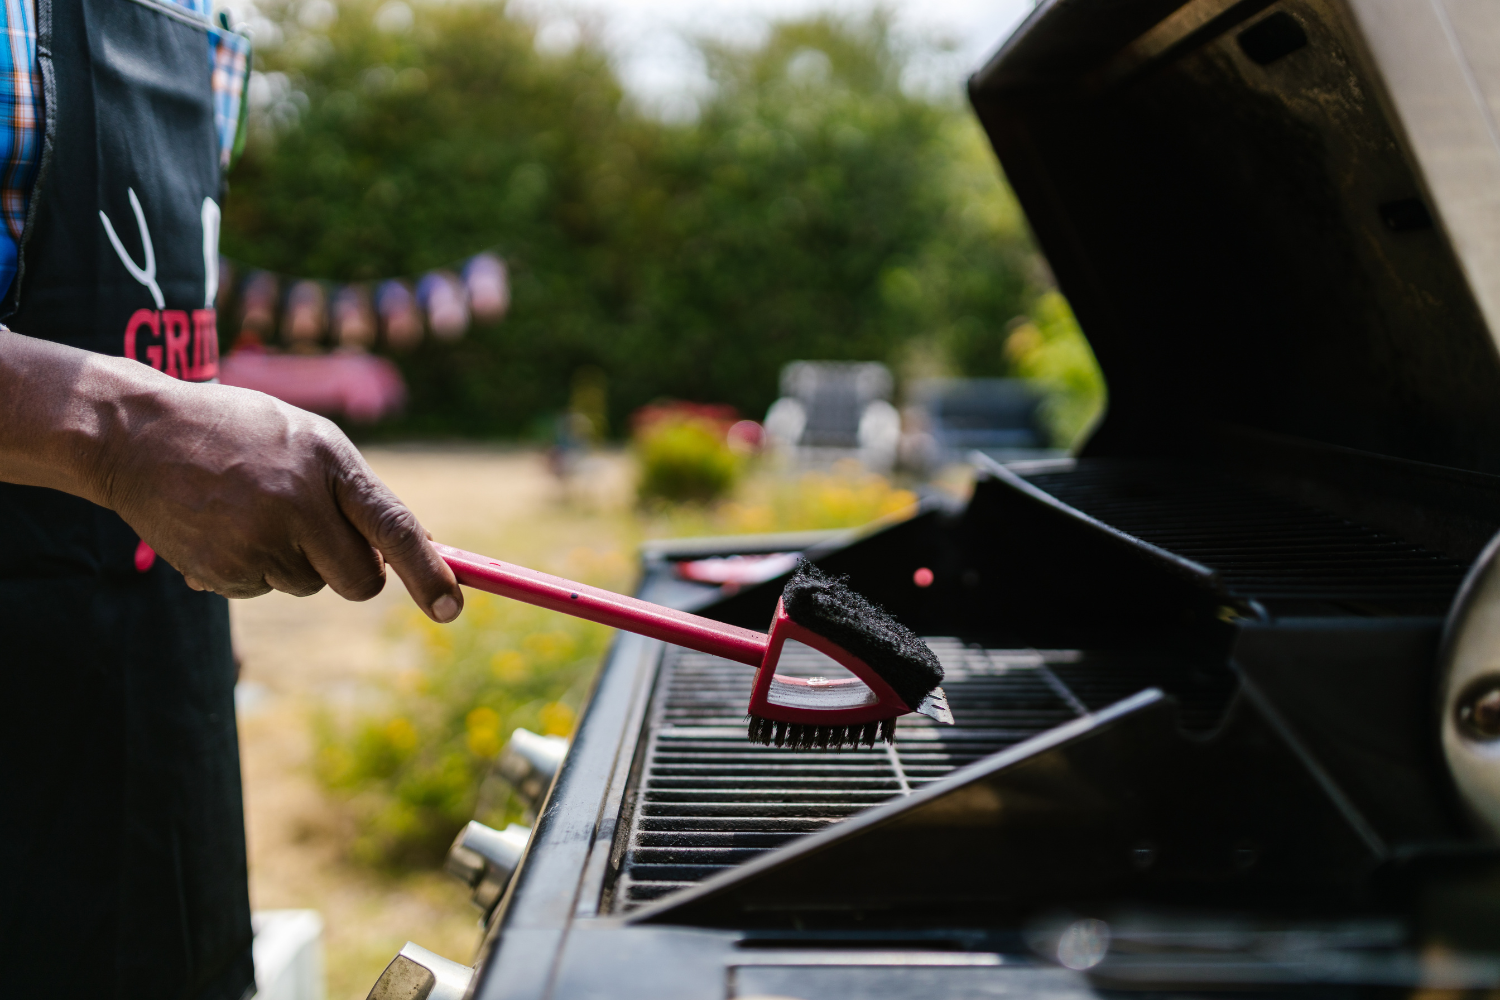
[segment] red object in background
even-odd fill
[[[364,354],[340,354],[313,356],[276,355],[248,352],[237,352],[222,360],[220,379],[223,384],[261,391],[298,407],[327,415],[342,415],[355,422],[370,423],[399,411],[405,403],[406,389],[399,371],[386,359]]]
[[[150,570],[156,559],[156,553],[144,540],[140,540],[134,553],[134,566],[139,573],[144,573]]]
[[[920,567],[913,573],[913,581],[916,586],[920,588],[925,588],[930,586],[934,580],[934,575],[932,569],[925,567]]]
[[[738,419],[738,412],[734,407],[726,404],[709,404],[670,400],[666,400],[640,407],[631,415],[632,432],[638,436],[657,423],[669,420],[694,420],[716,425],[719,434],[727,436],[728,432]]]
[[[758,583],[773,579],[795,569],[800,556],[797,552],[775,553],[716,557],[680,562],[676,565],[677,574],[685,580],[734,587]]]
[[[765,431],[761,424],[752,420],[739,420],[729,427],[726,433],[726,440],[732,450],[742,453],[757,453],[762,449],[765,439]]]

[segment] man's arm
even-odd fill
[[[344,434],[331,422],[252,390],[179,381],[132,360],[104,356],[0,330],[0,481],[59,489],[114,510],[195,588],[235,597],[253,597],[273,589],[297,595],[314,594],[326,584],[348,600],[368,600],[383,589],[386,562],[395,569],[418,605],[436,621],[450,621],[461,612],[463,597],[452,572],[436,553],[417,519],[374,474]]]

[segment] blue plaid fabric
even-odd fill
[[[0,294],[9,287],[17,268],[17,247],[24,227],[30,192],[38,171],[41,149],[42,99],[40,81],[36,71],[36,44],[33,0],[3,0],[5,45],[0,45]]]
[[[250,45],[248,39],[224,25],[212,25],[209,31],[210,62],[215,121],[220,145],[221,167],[228,169],[234,151],[250,67]]]
[[[24,227],[29,199],[39,166],[42,137],[41,83],[37,72],[34,0],[0,0],[3,7],[5,44],[0,45],[0,296],[9,288],[16,271],[18,246]],[[211,84],[222,167],[229,165],[249,76],[249,40],[210,19],[210,0],[174,0],[210,21],[208,36]]]

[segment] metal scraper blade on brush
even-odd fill
[[[922,714],[951,726],[953,719],[941,687],[934,687],[911,707],[869,663],[822,635],[794,621],[787,612],[784,599],[779,601],[768,639],[767,650],[757,672],[749,707],[749,738],[756,743],[805,749],[834,749],[846,746],[874,745],[876,741],[893,742],[897,717],[911,713]],[[799,642],[827,656],[855,676],[847,678],[798,677],[775,672],[787,640]]]
[[[779,601],[769,634],[727,624],[439,544],[435,548],[454,571],[460,584],[757,667],[749,710],[749,738],[759,742],[800,749],[818,749],[875,744],[876,739],[893,740],[896,718],[914,711],[946,724],[954,723],[941,688],[942,671],[931,651],[903,626],[804,563],[788,588],[795,608],[806,606],[800,623],[788,612],[786,599]],[[855,676],[834,680],[778,675],[776,668],[786,641],[796,640],[826,655]],[[838,633],[843,644],[807,626],[808,621],[827,622],[825,630]],[[846,647],[852,644],[868,651],[863,658]]]

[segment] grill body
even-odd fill
[[[799,541],[807,553],[922,629],[943,664],[956,727],[903,717],[892,747],[808,753],[748,744],[743,729],[752,668],[625,634],[615,643],[516,881],[490,927],[477,997],[739,995],[777,983],[802,983],[790,996],[983,996],[1020,987],[1096,997],[1099,975],[1059,967],[1036,922],[1070,905],[1149,925],[1145,938],[1197,926],[1209,902],[1268,921],[1273,935],[1324,933],[1299,907],[1337,914],[1345,935],[1302,956],[1336,979],[1354,948],[1401,955],[1411,940],[1410,914],[1373,889],[1388,858],[1462,840],[1462,824],[1426,743],[1424,693],[1442,621],[1434,614],[1461,584],[1457,559],[1220,470],[1076,461],[986,467],[967,506],[933,505],[877,532]],[[746,539],[652,548],[641,595],[745,625],[770,616],[782,579],[727,594],[678,579],[674,559],[779,546]],[[1062,823],[1042,808],[1009,833],[971,807],[979,787],[994,799],[1094,802]],[[890,833],[905,810],[944,816],[939,840]],[[790,651],[783,670],[815,674],[821,666]],[[1294,974],[1272,961],[1254,975],[1267,981]],[[932,587],[912,583],[917,566],[935,568]],[[1171,978],[1155,966],[1113,974]]]
[[[1320,996],[1372,989],[1500,990],[1500,858],[1469,822],[1439,752],[1435,696],[1446,619],[1476,559],[1500,528],[1500,200],[1500,151],[1486,94],[1500,93],[1499,37],[1483,4],[1394,0],[1045,0],[971,81],[970,98],[1109,382],[1109,411],[1076,458],[1000,466],[981,458],[973,496],[961,506],[929,501],[914,516],[844,536],[702,541],[648,548],[641,597],[762,630],[785,580],[723,592],[679,579],[675,559],[797,549],[926,636],[945,665],[955,728],[903,718],[891,748],[811,754],[750,745],[742,736],[752,670],[627,634],[616,639],[507,895],[491,918],[472,994],[480,1000],[604,997],[1099,997],[1118,989],[1203,993],[1290,987]]]

